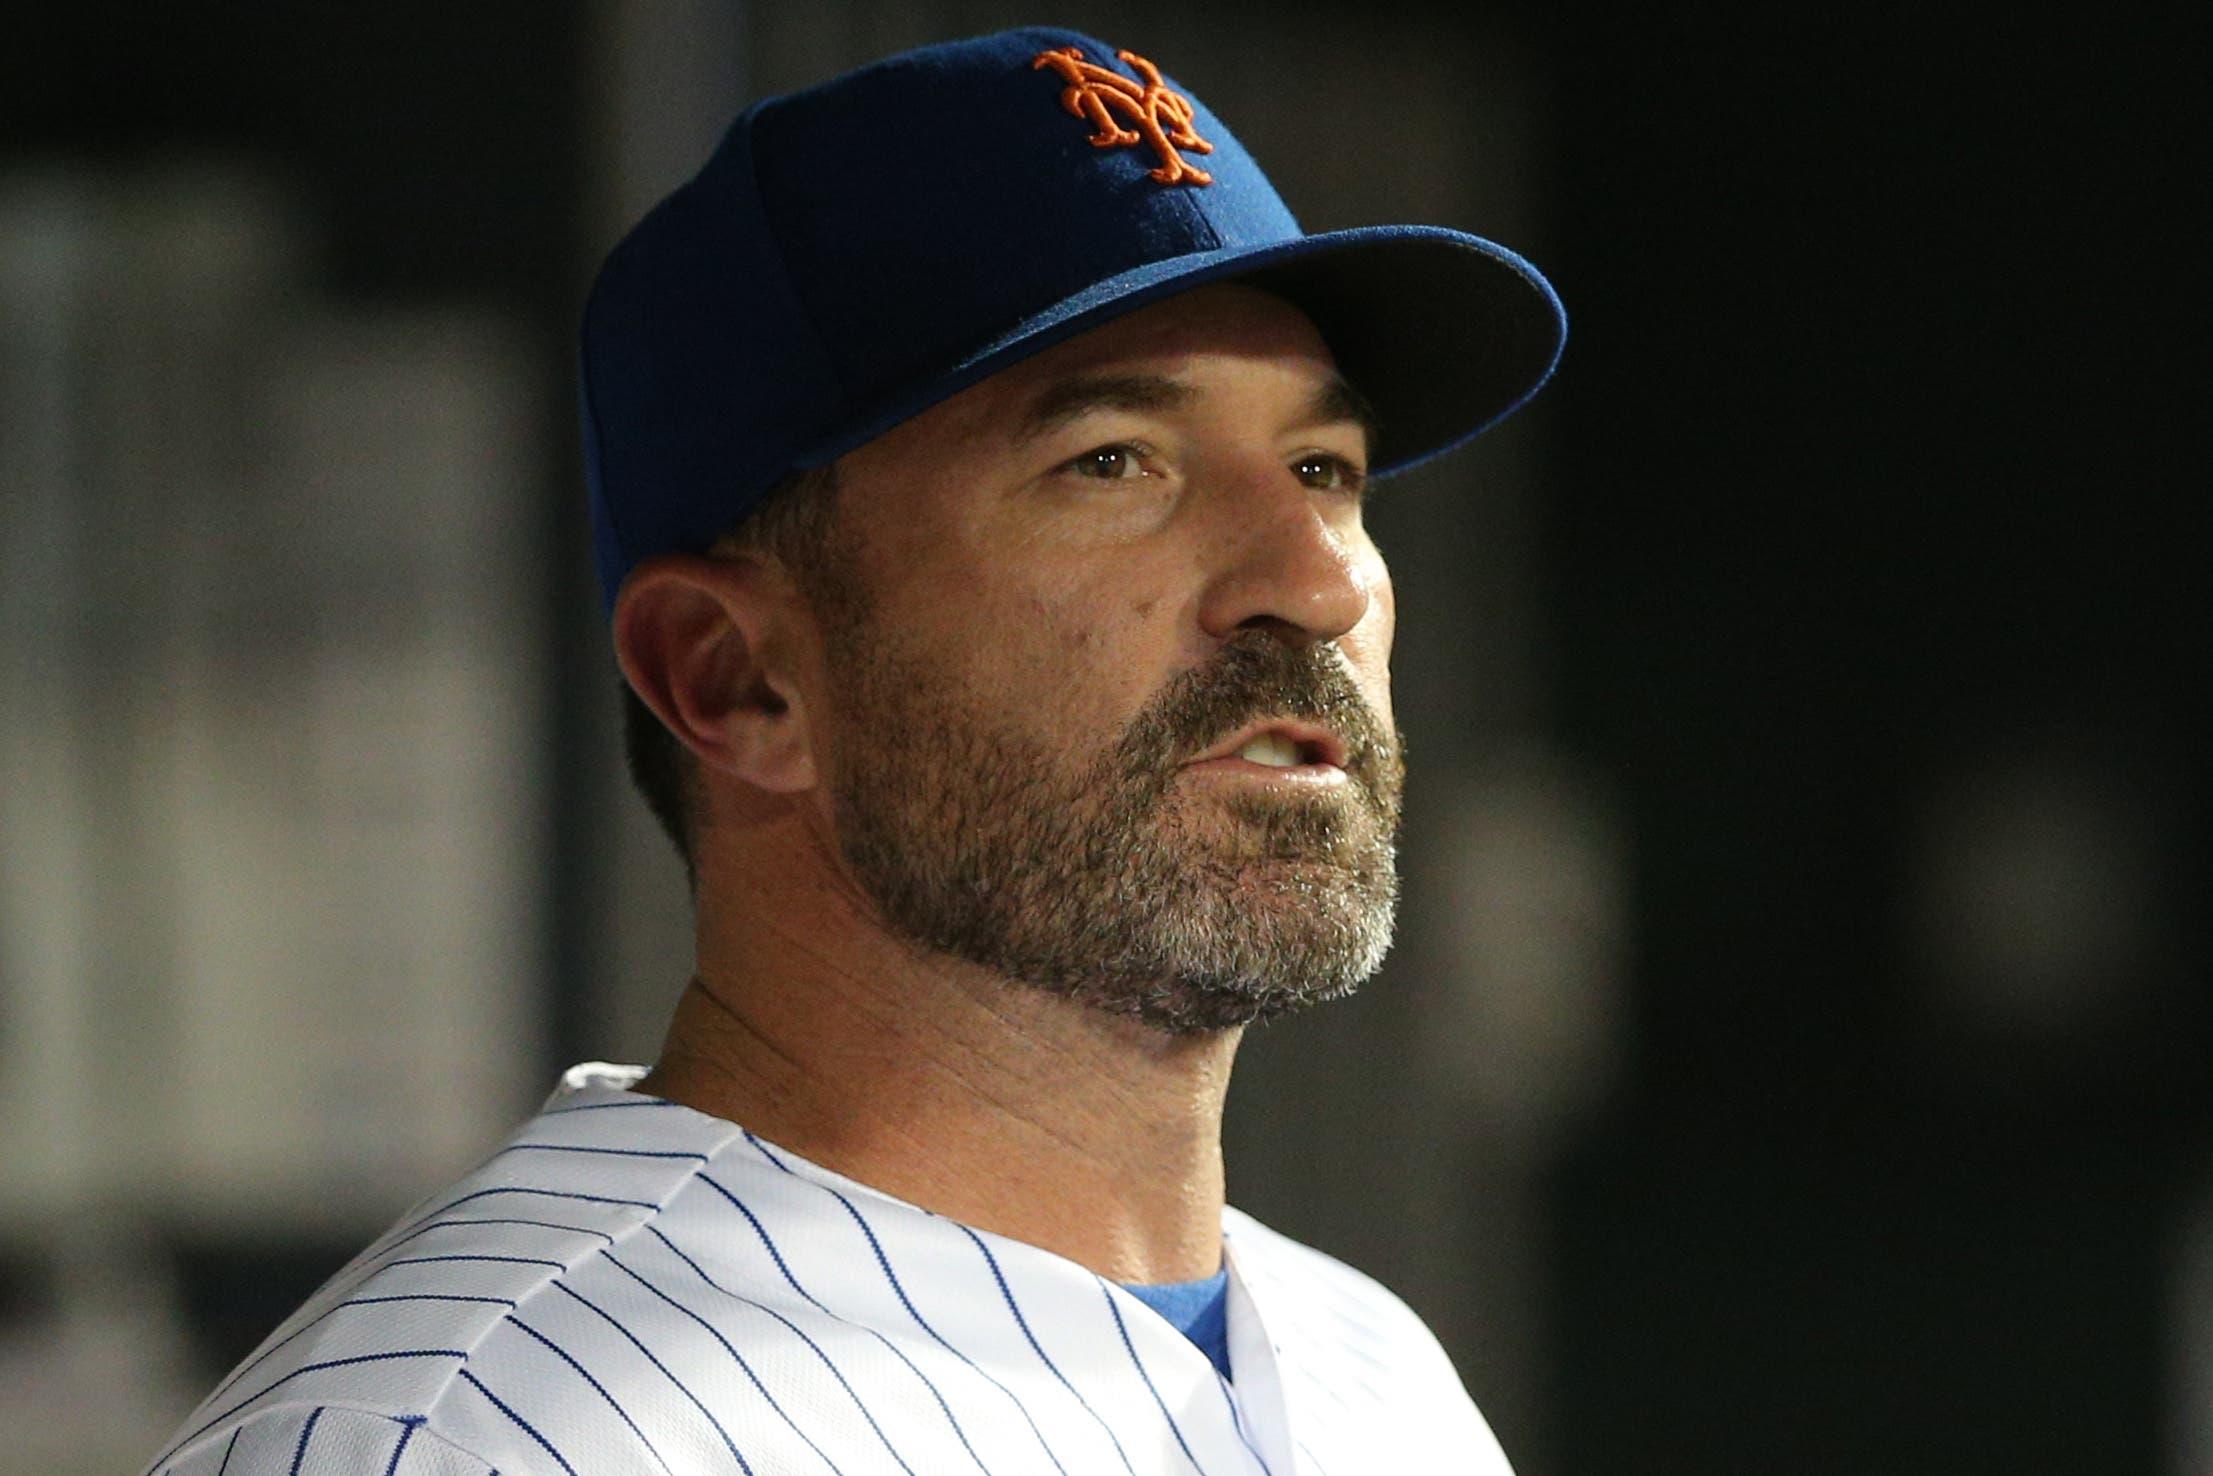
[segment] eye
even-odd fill
[[[1143,448],[1130,443],[1116,443],[1093,448],[1063,464],[1063,469],[1085,478],[1099,480],[1130,480],[1146,474],[1143,462]]]
[[[1333,490],[1357,493],[1364,491],[1367,479],[1365,471],[1349,459],[1332,453],[1314,452],[1304,454],[1292,463],[1293,472],[1305,486],[1319,490]]]

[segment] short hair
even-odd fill
[[[713,545],[716,552],[751,552],[766,555],[790,570],[809,595],[817,595],[843,576],[832,557],[837,511],[838,481],[834,464],[795,472],[772,487],[752,511]],[[697,875],[695,852],[701,816],[696,758],[627,683],[621,682],[625,755],[632,782],[684,862],[688,884],[696,891]]]

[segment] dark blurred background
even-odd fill
[[[1402,944],[1361,999],[1251,1040],[1229,1126],[1233,1198],[1393,1284],[1439,1329],[1521,1473],[2213,1473],[2213,998],[2207,987],[2207,752],[2199,253],[2185,238],[2202,84],[2181,33],[2106,9],[2043,17],[1872,8],[1276,5],[1259,20],[1149,2],[1025,12],[995,0],[229,3],[182,8],[86,3],[18,15],[0,55],[0,1381],[1,1473],[125,1469],[350,1251],[503,1133],[573,1060],[650,1056],[687,962],[680,876],[621,780],[611,664],[589,571],[570,387],[573,320],[599,255],[698,160],[742,103],[908,45],[1035,20],[1074,24],[1151,56],[1235,126],[1311,229],[1406,218],[1468,227],[1531,255],[1569,304],[1568,356],[1537,405],[1468,452],[1385,493],[1374,519],[1401,588],[1400,700],[1412,758]]]

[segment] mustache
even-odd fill
[[[1380,794],[1383,773],[1403,760],[1402,739],[1363,696],[1331,646],[1289,643],[1265,631],[1253,630],[1230,640],[1210,661],[1177,675],[1131,726],[1121,746],[1122,758],[1139,772],[1161,775],[1163,786],[1173,769],[1257,718],[1286,716],[1328,727],[1345,742],[1347,774],[1375,794]]]

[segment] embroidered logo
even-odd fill
[[[1211,154],[1213,146],[1193,131],[1194,107],[1188,98],[1166,86],[1158,69],[1149,60],[1123,49],[1116,56],[1140,74],[1138,81],[1084,60],[1077,47],[1042,51],[1032,62],[1033,70],[1050,68],[1066,82],[1060,104],[1071,115],[1089,122],[1095,130],[1089,141],[1098,148],[1148,144],[1160,162],[1148,175],[1160,184],[1211,185],[1213,176],[1186,160],[1178,150]]]

